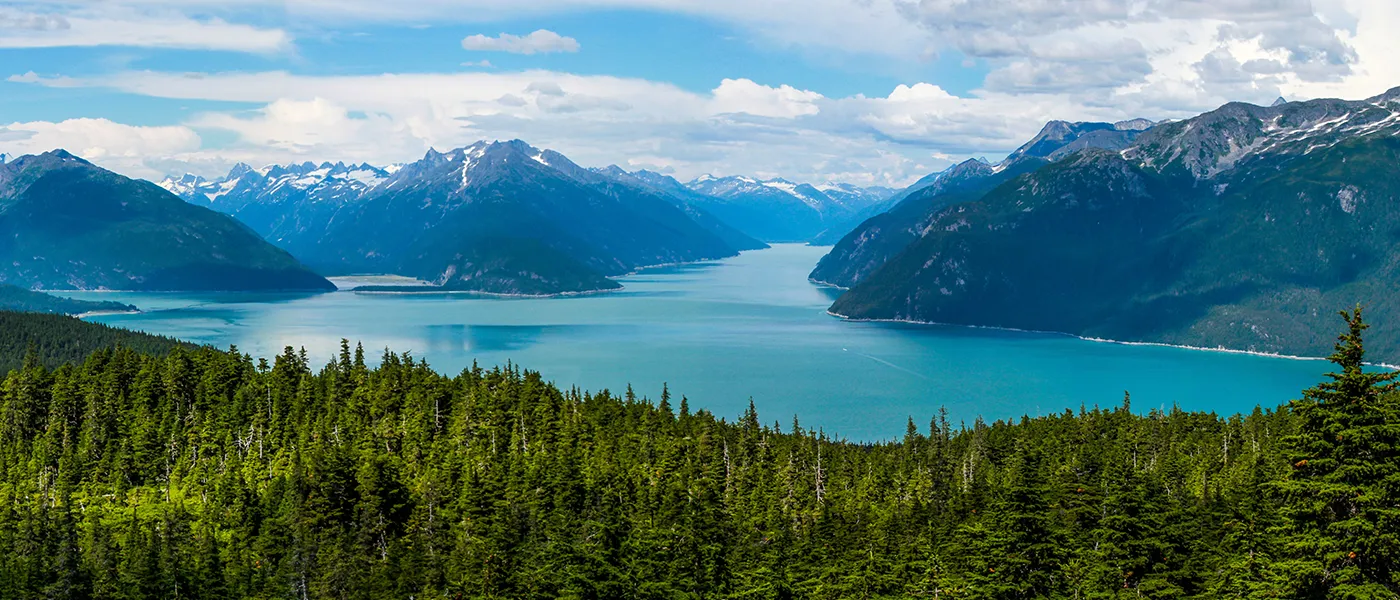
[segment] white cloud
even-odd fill
[[[788,86],[769,87],[745,80],[725,80],[710,93],[692,93],[668,84],[636,79],[534,71],[519,73],[480,73],[315,77],[282,73],[182,74],[135,72],[94,79],[64,78],[48,79],[26,74],[10,79],[57,87],[104,87],[144,95],[190,100],[216,100],[253,104],[253,110],[210,112],[187,122],[192,129],[233,132],[238,140],[231,145],[175,153],[184,164],[208,174],[235,161],[256,163],[314,160],[348,160],[384,163],[414,160],[429,147],[449,148],[481,139],[519,138],[564,152],[584,164],[600,166],[646,156],[650,164],[674,165],[678,176],[694,176],[703,172],[746,173],[761,169],[819,181],[827,180],[825,169],[847,160],[869,165],[868,171],[849,170],[841,175],[890,183],[921,175],[942,164],[921,147],[889,147],[880,130],[848,119],[872,101],[856,99],[838,101]],[[843,117],[826,119],[826,106]]]
[[[578,52],[580,47],[576,39],[560,35],[552,31],[540,29],[524,36],[502,33],[494,38],[479,34],[469,36],[463,39],[461,44],[464,49],[475,51],[495,51],[529,55],[540,53]]]
[[[182,74],[137,71],[85,78],[43,77],[30,73],[12,75],[10,81],[57,87],[99,87],[155,97],[246,103],[246,110],[201,114],[187,126],[234,133],[235,144],[177,153],[187,163],[210,169],[234,159],[251,162],[336,159],[394,162],[413,159],[429,146],[443,148],[485,139],[517,137],[560,150],[587,165],[635,162],[667,168],[682,178],[701,173],[780,173],[795,179],[901,183],[968,156],[995,158],[1026,140],[1049,119],[1098,120],[1182,118],[1236,100],[1267,103],[1279,94],[1295,100],[1323,96],[1363,98],[1400,83],[1393,32],[1400,29],[1400,3],[1352,0],[1014,0],[992,3],[961,0],[537,0],[476,0],[467,11],[460,2],[429,0],[397,5],[361,0],[248,0],[252,6],[278,6],[289,18],[330,27],[338,23],[480,22],[570,10],[628,8],[676,12],[716,20],[750,31],[758,43],[915,63],[930,52],[961,54],[992,72],[974,92],[954,94],[934,83],[901,84],[885,96],[831,97],[774,81],[768,86],[746,79],[724,79],[708,92],[692,92],[664,82],[541,71],[312,76],[279,72]],[[156,11],[195,10],[224,15],[225,0],[195,0],[179,6],[165,0],[113,0],[144,16]],[[463,44],[522,50],[532,36],[503,35]],[[11,25],[56,33],[64,24],[41,19]]]
[[[292,46],[291,35],[280,29],[269,29],[227,22],[216,18],[195,19],[173,10],[142,11],[111,4],[99,4],[60,11],[0,7],[0,48],[29,48],[114,46],[231,51],[254,53],[271,53],[289,50]]]
[[[42,153],[59,147],[107,167],[137,176],[150,177],[161,175],[165,170],[156,163],[161,159],[197,151],[201,144],[200,137],[192,129],[182,126],[162,126],[154,127],[132,126],[101,119],[78,118],[57,122],[38,121],[32,122],[18,122],[0,126],[0,153],[12,156]]]
[[[824,98],[821,94],[784,85],[776,88],[761,85],[747,79],[724,79],[718,87],[713,90],[712,110],[716,113],[741,113],[763,117],[790,118],[816,114],[820,112],[817,102]]]
[[[587,10],[638,10],[677,13],[718,21],[746,31],[761,43],[793,48],[827,50],[901,58],[920,57],[930,44],[924,28],[905,17],[910,0],[651,0],[421,0],[410,2],[386,2],[382,0],[107,0],[101,5],[200,14],[223,14],[226,18],[249,13],[285,15],[289,21],[308,27],[334,28],[342,26],[488,23]],[[69,9],[91,6],[90,0],[49,0],[47,4]]]

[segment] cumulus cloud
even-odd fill
[[[946,47],[986,61],[993,68],[984,85],[988,90],[1022,92],[1060,92],[1104,90],[1095,100],[1111,99],[1123,90],[1163,84],[1164,89],[1186,83],[1198,87],[1197,107],[1206,108],[1213,102],[1234,93],[1246,95],[1229,99],[1257,100],[1285,85],[1339,81],[1353,73],[1359,56],[1348,42],[1349,31],[1328,22],[1309,0],[1009,0],[995,3],[958,0],[923,0],[907,13]],[[1251,63],[1248,53],[1262,54]]]
[[[570,53],[579,51],[580,45],[576,39],[560,35],[550,30],[540,29],[524,36],[502,33],[495,37],[491,37],[479,34],[469,36],[463,39],[461,43],[463,49],[477,51],[495,51],[529,55],[548,53]]]
[[[185,123],[193,129],[232,132],[236,143],[176,154],[186,164],[211,167],[234,159],[252,162],[335,159],[394,162],[412,159],[429,146],[444,148],[483,139],[520,138],[564,152],[585,165],[635,162],[667,169],[682,178],[702,173],[776,173],[796,179],[899,184],[961,159],[984,155],[994,159],[1017,146],[1051,119],[1114,121],[1133,117],[1182,118],[1236,100],[1268,103],[1274,96],[1366,98],[1400,82],[1400,62],[1393,61],[1394,31],[1400,30],[1400,3],[1353,0],[1013,0],[995,3],[960,0],[543,0],[476,0],[469,12],[452,0],[423,0],[406,6],[359,0],[247,0],[239,6],[277,6],[292,18],[327,27],[345,23],[484,22],[574,10],[620,8],[668,11],[720,21],[751,33],[748,42],[803,51],[813,49],[888,63],[916,63],[931,55],[964,57],[965,64],[990,71],[978,89],[954,94],[934,83],[903,84],[884,94],[831,97],[775,81],[724,79],[707,92],[695,92],[657,81],[539,71],[313,76],[276,72],[182,74],[133,71],[97,77],[49,77],[15,70],[9,81],[55,87],[99,87],[148,96],[244,103],[246,110],[207,113]],[[531,36],[473,36],[464,46],[525,48]],[[62,23],[28,20],[1,27],[0,37],[32,30],[60,36]],[[108,5],[139,6],[139,15],[183,9],[171,0],[114,0]],[[195,0],[215,15],[225,0]]]
[[[784,85],[775,88],[758,84],[748,79],[724,79],[718,87],[713,90],[712,111],[719,113],[741,113],[763,117],[791,118],[808,115],[814,115],[820,112],[817,102],[824,98],[821,94]]]
[[[15,156],[40,153],[61,147],[105,166],[131,174],[146,177],[162,175],[163,170],[152,165],[152,160],[197,151],[201,145],[201,139],[193,129],[182,126],[141,127],[116,123],[106,119],[77,118],[56,122],[40,121],[12,123],[0,126],[0,154]]]
[[[962,98],[932,84],[896,87],[888,96],[832,98],[790,86],[767,86],[745,79],[724,80],[707,94],[647,80],[538,71],[518,73],[468,73],[355,76],[308,76],[277,72],[208,74],[195,78],[173,73],[133,72],[95,78],[47,78],[25,75],[20,80],[55,87],[99,87],[148,96],[256,104],[256,110],[208,113],[188,122],[189,127],[234,132],[238,141],[231,146],[186,155],[193,165],[241,160],[254,163],[312,160],[363,160],[382,163],[412,160],[429,147],[455,147],[481,139],[519,138],[566,153],[583,164],[602,166],[644,156],[647,164],[666,165],[682,178],[703,174],[774,173],[817,182],[836,179],[897,186],[950,163],[950,157],[1014,148],[1050,118],[1115,119],[1119,113],[1075,105],[1061,96],[1024,97],[1004,93]]]

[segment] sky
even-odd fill
[[[658,170],[686,180],[703,174],[780,177],[802,182],[900,186],[967,158],[1000,159],[1052,120],[1184,119],[1235,100],[1267,105],[1275,99],[1366,98],[1400,85],[1400,0],[416,0],[410,3],[381,0],[0,0],[0,154],[20,155],[62,148],[123,174],[151,179],[187,172],[214,177],[240,162],[259,165],[309,161],[400,163],[483,139],[519,139],[561,152],[583,165]]]

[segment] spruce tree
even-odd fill
[[[1339,369],[1327,381],[1305,391],[1303,399],[1292,402],[1291,408],[1300,420],[1298,433],[1289,439],[1292,474],[1279,486],[1286,502],[1282,511],[1289,560],[1280,564],[1279,574],[1292,596],[1300,598],[1400,598],[1400,501],[1400,411],[1397,404],[1396,372],[1367,369],[1362,336],[1368,327],[1359,308],[1341,312],[1349,327],[1339,338],[1330,359]]]

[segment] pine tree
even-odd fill
[[[1328,375],[1330,380],[1304,392],[1304,397],[1290,405],[1300,420],[1300,431],[1289,440],[1293,472],[1279,487],[1286,501],[1282,513],[1285,520],[1286,547],[1292,559],[1280,564],[1281,576],[1296,598],[1359,599],[1400,598],[1400,488],[1400,402],[1396,390],[1397,373],[1367,370],[1363,340],[1366,325],[1360,308],[1341,312],[1349,330],[1340,336],[1330,359],[1340,370]]]

